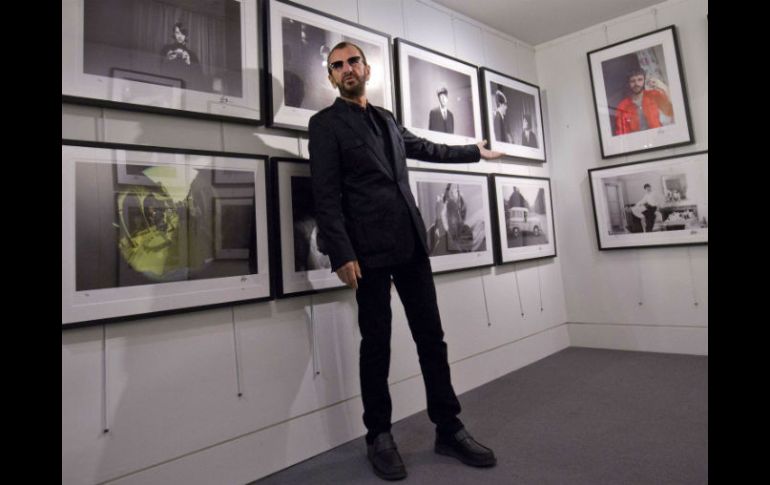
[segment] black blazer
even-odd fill
[[[406,212],[402,210],[405,201],[411,221],[427,254],[426,230],[409,185],[406,158],[448,163],[470,163],[480,161],[480,152],[476,145],[449,146],[430,142],[413,134],[397,123],[392,113],[382,108],[374,107],[387,124],[395,160],[389,162],[383,149],[379,148],[370,130],[340,97],[334,104],[311,117],[309,124],[309,150],[313,192],[321,249],[330,256],[333,271],[351,260],[357,260],[364,266],[375,267],[388,265],[402,257],[397,230],[405,226],[395,219]]]
[[[446,120],[443,119],[440,108],[435,108],[430,111],[429,116],[429,130],[454,134],[454,121],[452,112],[447,109],[447,116]]]
[[[494,115],[493,124],[495,140],[499,142],[509,143],[513,143],[512,135],[505,129],[507,128],[504,117],[500,113],[499,111],[496,111]]]

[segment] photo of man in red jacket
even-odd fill
[[[647,82],[645,72],[641,69],[634,69],[628,73],[627,84],[630,95],[622,100],[617,107],[614,132],[615,136],[657,128],[673,123],[673,107],[670,100],[668,86],[658,78],[651,78]],[[652,89],[645,89],[645,84]]]

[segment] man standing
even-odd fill
[[[637,217],[644,218],[645,223],[644,228],[644,232],[652,232],[655,222],[659,204],[657,197],[653,194],[651,185],[647,183],[643,186],[645,193],[643,196],[634,206],[633,211]]]
[[[505,118],[508,107],[507,98],[501,90],[496,90],[495,97],[496,108],[493,119],[493,126],[495,138],[498,142],[509,143],[514,143],[513,138],[507,128],[507,122]]]
[[[525,113],[522,117],[522,145],[524,146],[536,148],[538,147],[537,137],[534,131],[532,130],[531,115]]]
[[[198,90],[205,89],[203,71],[197,56],[190,47],[190,39],[188,30],[180,21],[174,24],[173,33],[173,42],[168,44],[164,45],[160,53],[161,57],[161,74],[173,78],[182,79],[185,83],[184,88]]]
[[[435,451],[474,466],[492,466],[496,464],[494,453],[472,439],[457,416],[461,409],[453,388],[427,248],[425,227],[410,189],[406,164],[406,157],[437,162],[456,163],[478,162],[479,158],[499,158],[501,154],[483,148],[484,143],[453,147],[433,143],[414,135],[398,124],[391,112],[367,103],[364,87],[371,73],[363,51],[351,42],[341,42],[330,51],[327,64],[329,82],[341,93],[334,103],[316,114],[309,121],[309,146],[313,192],[321,246],[330,258],[332,268],[343,282],[356,290],[359,325],[362,337],[360,349],[360,376],[368,457],[376,474],[384,479],[397,480],[407,475],[390,431],[392,408],[387,379],[389,374],[391,323],[390,292],[392,280],[400,296],[417,349],[426,390],[429,417],[436,426]]]
[[[649,82],[653,89],[645,90],[646,74],[642,69],[632,69],[627,76],[627,85],[630,95],[622,100],[617,107],[615,122],[615,135],[621,135],[660,127],[671,123],[673,116],[673,107],[670,100],[668,87],[659,79],[651,78]]]
[[[454,121],[452,112],[448,110],[447,106],[448,102],[448,92],[446,86],[441,86],[437,91],[439,106],[430,111],[429,118],[429,130],[447,133],[454,133]]]

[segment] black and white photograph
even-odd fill
[[[62,324],[194,307],[246,299],[270,297],[266,199],[265,158],[194,155],[168,151],[135,151],[108,146],[94,147],[62,145]],[[214,175],[216,171],[237,173],[242,179],[241,183],[217,184]]]
[[[396,38],[395,43],[399,115],[404,126],[417,135],[438,143],[455,144],[475,143],[482,138],[481,109],[479,92],[478,71],[476,66],[428,49],[400,38]]]
[[[546,162],[543,122],[539,87],[486,68],[480,68],[483,89],[488,138],[492,150],[499,151],[509,156],[541,162]]]
[[[410,89],[412,96],[412,101],[410,106],[412,126],[416,128],[450,134],[455,134],[470,137],[475,137],[473,118],[473,99],[471,94],[472,86],[471,76],[467,74],[458,72],[415,57],[409,57]]]
[[[331,105],[339,94],[328,78],[329,72],[326,65],[328,54],[337,43],[347,41],[360,46],[372,71],[366,88],[367,98],[371,104],[393,110],[390,50],[390,36],[324,13],[291,2],[280,0],[269,0],[269,58],[271,110],[269,123],[274,126],[306,131],[310,116]]]
[[[254,122],[261,121],[257,7],[256,0],[214,0],[206,2],[195,0],[79,0],[63,4],[62,49],[62,98],[73,102],[120,103],[123,107],[156,111],[191,113],[198,116]]]
[[[675,25],[587,53],[603,158],[649,151],[666,147],[678,146],[694,142],[690,120],[684,75],[682,71]]]
[[[694,154],[647,161],[589,170],[599,248],[604,249],[691,244],[706,244],[708,240],[708,151]]]
[[[462,173],[409,168],[410,185],[425,225],[430,259],[434,273],[494,264],[494,260],[489,199],[488,177],[484,174]]]
[[[247,260],[253,259],[254,250],[251,248],[253,231],[254,197],[215,197],[214,202],[214,237],[215,245],[214,260],[234,259]]]
[[[324,269],[329,270],[331,266],[329,257],[321,252],[318,243],[318,229],[314,214],[314,201],[312,193],[311,180],[308,174],[303,176],[292,176],[290,181],[293,234],[294,242],[294,272]]]
[[[310,174],[310,166],[308,160],[293,158],[272,158],[271,163],[273,174],[274,198],[273,227],[277,229],[277,235],[272,240],[279,241],[275,271],[278,277],[276,295],[280,297],[304,294],[321,290],[344,287],[344,285],[332,270],[329,257],[322,252],[322,241],[319,241]]]
[[[556,256],[553,213],[550,182],[548,178],[493,174],[492,178],[497,242],[496,255],[498,264]]]

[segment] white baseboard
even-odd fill
[[[623,350],[698,355],[708,355],[708,327],[617,324],[587,323],[579,323],[571,322],[567,324],[571,346]]]

